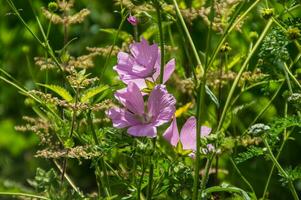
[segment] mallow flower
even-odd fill
[[[126,84],[130,82],[134,82],[140,89],[147,88],[146,81],[155,82],[160,75],[160,67],[161,53],[159,48],[157,44],[150,45],[143,37],[141,42],[136,42],[130,45],[130,53],[119,52],[117,56],[117,65],[113,68],[118,74],[120,79]],[[167,81],[175,69],[175,59],[171,59],[164,67],[163,80],[163,85]]]
[[[115,93],[115,98],[125,107],[119,108],[117,107],[109,109],[107,113],[108,117],[112,119],[113,126],[119,128],[128,128],[127,133],[133,136],[138,136],[157,137],[157,127],[171,120],[175,112],[175,105],[176,101],[173,95],[169,94],[166,89],[165,85],[156,85],[151,92],[147,100],[146,105],[144,103],[143,95],[136,83],[129,82],[127,88],[120,90]]]
[[[191,150],[192,152],[191,156],[193,157],[195,152],[196,152],[196,118],[192,116],[186,121],[181,130],[179,135],[179,131],[177,125],[176,119],[175,116],[171,124],[166,130],[163,135],[163,136],[172,146],[176,147],[180,141],[182,146],[183,150]],[[211,130],[212,129],[206,126],[201,126],[201,137],[206,137],[210,134]],[[214,149],[213,145],[209,144],[208,143],[207,148],[208,149],[203,149],[203,153],[204,151],[205,153]]]

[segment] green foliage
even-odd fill
[[[234,159],[237,164],[244,162],[252,158],[257,157],[263,155],[264,155],[265,151],[261,147],[251,146],[252,147],[248,147],[246,151],[238,154],[235,158],[236,159]]]
[[[268,130],[267,134],[273,138],[275,138],[280,135],[279,134],[283,133],[284,129],[285,129],[292,127],[296,127],[294,126],[300,127],[301,125],[301,121],[300,117],[296,116],[290,116],[288,117],[282,118],[278,118],[273,121],[270,125],[270,129]]]
[[[273,28],[269,34],[265,37],[261,46],[259,56],[265,60],[268,61],[273,64],[280,63],[287,61],[289,58],[289,53],[287,47],[288,43],[289,45],[289,41],[287,38],[285,34],[281,29],[277,27],[278,28]]]
[[[99,85],[99,86],[85,90],[81,97],[80,101],[82,102],[86,102],[88,101],[95,96],[108,89],[109,89],[109,86],[107,85]]]
[[[286,169],[285,170],[288,176],[288,178],[284,178],[283,176],[282,182],[286,185],[288,180],[293,181],[300,179],[301,179],[301,166],[297,166],[293,168],[291,167],[290,167]]]
[[[35,179],[33,180],[28,180],[29,184],[36,188],[37,192],[40,193],[45,194],[51,199],[56,200],[67,199],[71,199],[78,200],[83,199],[81,196],[72,189],[68,188],[68,186],[64,181],[62,182],[59,175],[58,176],[54,169],[50,169],[49,171],[45,171],[41,168],[37,168],[36,173]]]
[[[55,85],[39,84],[39,85],[49,89],[54,92],[60,96],[65,100],[69,102],[73,101],[73,98],[69,92],[64,88],[60,86],[56,85]]]

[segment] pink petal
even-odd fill
[[[173,146],[177,146],[179,139],[179,133],[177,125],[176,119],[175,116],[171,124],[166,130],[163,135],[164,138]]]
[[[116,99],[117,99],[128,109],[132,112],[140,115],[144,113],[144,102],[142,94],[139,88],[135,83],[131,82],[130,81],[127,88],[120,90],[118,90],[115,94]]]
[[[175,59],[171,59],[165,66],[164,68],[163,81],[163,85],[168,80],[174,71],[175,69]],[[159,78],[160,74],[160,63],[158,67],[157,65],[157,69],[153,76],[154,80],[157,80]]]
[[[127,131],[128,133],[129,134],[133,136],[141,137],[145,136],[150,137],[156,137],[157,133],[156,127],[149,124],[147,125],[138,125],[130,127]]]
[[[184,150],[196,150],[196,121],[195,117],[192,116],[186,121],[182,128],[180,135],[180,140],[182,144]]]
[[[196,118],[192,116],[186,121],[182,128],[180,135],[180,140],[182,144],[184,150],[191,150],[196,151]],[[205,137],[208,136],[212,129],[206,126],[202,126],[201,129],[201,137]]]
[[[133,56],[138,63],[144,66],[146,67],[144,68],[149,68],[154,69],[154,66],[158,57],[158,46],[157,44],[149,45],[147,41],[143,37],[141,41],[142,42],[137,42],[132,44],[130,47],[130,51]]]
[[[163,85],[157,85],[152,91],[150,94],[148,101],[148,111],[151,116],[152,116],[152,120],[155,125],[155,126],[159,126],[170,121],[175,112],[175,105],[176,101],[173,95],[169,94],[166,89],[167,88]]]
[[[204,137],[208,136],[210,133],[212,129],[209,127],[205,126],[201,126],[201,136]]]
[[[109,109],[106,113],[109,118],[111,118],[112,122],[113,122],[113,126],[117,128],[124,128],[129,126],[134,122],[128,120],[132,118],[128,115],[129,116],[125,117],[125,112],[127,112],[123,109],[117,108],[111,108],[113,109]]]
[[[173,72],[174,72],[175,68],[175,59],[171,59],[165,66],[164,70],[163,79],[163,84],[168,80]]]

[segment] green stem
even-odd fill
[[[96,166],[96,170],[100,177],[102,186],[104,189],[105,194],[106,192],[107,197],[110,197],[111,195],[111,193],[109,185],[109,181],[108,177],[107,170],[103,157],[101,157],[99,163],[100,161],[100,165],[103,171],[104,178],[102,178],[101,170],[100,170],[99,166]],[[96,134],[95,129],[93,125],[93,120],[91,114],[91,109],[88,114],[88,122],[91,129],[92,134],[94,141],[96,145],[99,145],[99,142]]]
[[[256,123],[256,122],[266,111],[270,106],[274,100],[278,95],[281,89],[284,84],[284,80],[280,85],[277,90],[269,101],[265,106],[255,118],[251,123],[250,126],[251,126]]]
[[[40,196],[32,194],[25,193],[15,192],[0,192],[0,196],[17,196],[21,197],[19,196],[27,197],[31,198],[38,199],[50,200],[51,199],[43,196]]]
[[[284,63],[284,69],[285,69],[287,73],[297,86],[301,89],[301,84],[299,82],[292,73],[288,67],[286,63]]]
[[[222,112],[220,120],[218,124],[217,131],[221,130],[225,117],[227,112],[233,95],[237,85],[241,77],[251,58],[257,49],[263,39],[271,26],[272,26],[273,21],[271,18],[267,23],[263,31],[258,39],[255,44],[252,50],[247,57],[241,68],[236,77],[233,83],[228,96],[226,100],[226,102]]]
[[[82,197],[84,197],[84,196],[80,190],[79,190],[75,184],[68,175],[69,174],[64,173],[64,176],[67,181],[74,190],[75,191]],[[61,173],[63,173],[63,169],[58,163],[56,160],[53,160],[54,163],[60,172]]]
[[[273,162],[273,164],[270,171],[267,181],[265,185],[264,191],[261,199],[264,200],[266,199],[266,195],[270,182],[273,172],[274,172],[275,165]],[[277,161],[282,151],[286,141],[286,140],[285,138],[281,144],[280,148],[276,156]]]
[[[206,162],[204,174],[202,178],[201,185],[201,195],[204,190],[205,190],[207,182],[208,182],[209,176],[209,171],[211,167],[212,162],[215,155],[216,154],[212,154],[208,159],[207,157],[207,162]]]
[[[162,17],[160,4],[158,0],[154,0],[156,10],[157,14],[157,19],[159,32],[160,42],[161,57],[160,70],[160,79],[159,79],[161,84],[163,83],[164,71],[164,66],[165,62],[164,60],[165,56],[164,41],[164,36],[162,24]]]
[[[252,186],[249,181],[245,178],[237,166],[232,158],[233,157],[230,157],[230,161],[232,164],[234,168],[238,174],[245,183],[256,197],[256,194]]]
[[[269,145],[266,139],[264,138],[263,137],[263,142],[267,149],[269,155],[272,161],[277,168],[280,173],[281,173],[283,177],[287,179],[289,184],[288,185],[294,199],[295,200],[299,200],[299,198],[296,191],[294,186],[292,180],[291,181],[288,175],[285,171],[281,166],[273,154]]]
[[[247,10],[235,20],[236,18],[239,14],[239,12],[243,7],[246,1],[244,1],[242,2],[240,7],[237,9],[237,13],[235,13],[235,14],[232,21],[227,28],[219,41],[217,46],[214,50],[213,54],[210,59],[208,66],[210,68],[212,65],[220,49],[226,40],[226,39],[229,35],[234,29],[246,16],[261,0],[257,0],[250,6],[249,6]]]
[[[202,79],[202,83],[200,83],[201,85],[199,86],[197,100],[197,112],[196,116],[197,120],[196,135],[196,150],[195,167],[194,174],[193,193],[193,200],[197,200],[199,191],[198,192],[199,186],[199,181],[200,161],[200,155],[201,135],[201,131],[202,117],[202,113],[206,113],[204,111],[204,104],[206,77],[206,70],[205,73]]]
[[[192,49],[194,55],[196,59],[197,63],[200,68],[201,72],[200,71],[201,77],[204,73],[204,69],[202,65],[201,60],[199,56],[197,51],[190,34],[188,29],[186,25],[180,10],[179,8],[176,0],[173,0],[173,3],[175,7],[176,13],[184,30],[185,34]]]
[[[265,200],[267,191],[269,186],[272,175],[274,171],[275,166],[274,162],[273,164],[270,171],[267,181],[265,185],[264,191],[262,197],[263,200]],[[283,149],[285,144],[289,137],[289,133],[288,135],[285,128],[283,135],[283,140],[280,147],[278,152],[276,156],[276,160],[278,160]],[[301,56],[300,52],[296,57],[294,61],[292,62],[288,68],[289,69],[296,63],[297,63]],[[287,101],[285,102],[284,117],[287,117],[288,104]],[[288,83],[289,88],[291,93],[293,93],[292,88],[290,82],[288,78],[286,78]]]
[[[142,162],[142,173],[138,183],[137,194],[137,199],[140,200],[141,198],[141,187],[144,176],[146,170],[144,160],[144,158],[141,159],[143,159]]]
[[[152,141],[152,151],[150,155],[150,160],[149,177],[147,191],[147,200],[151,200],[152,198],[152,190],[153,178],[154,168],[154,164],[152,160],[154,154],[156,149],[156,139],[158,138],[153,138]]]

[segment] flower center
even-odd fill
[[[143,124],[147,124],[151,122],[152,116],[147,113],[145,113],[141,115],[135,115],[139,121]]]

